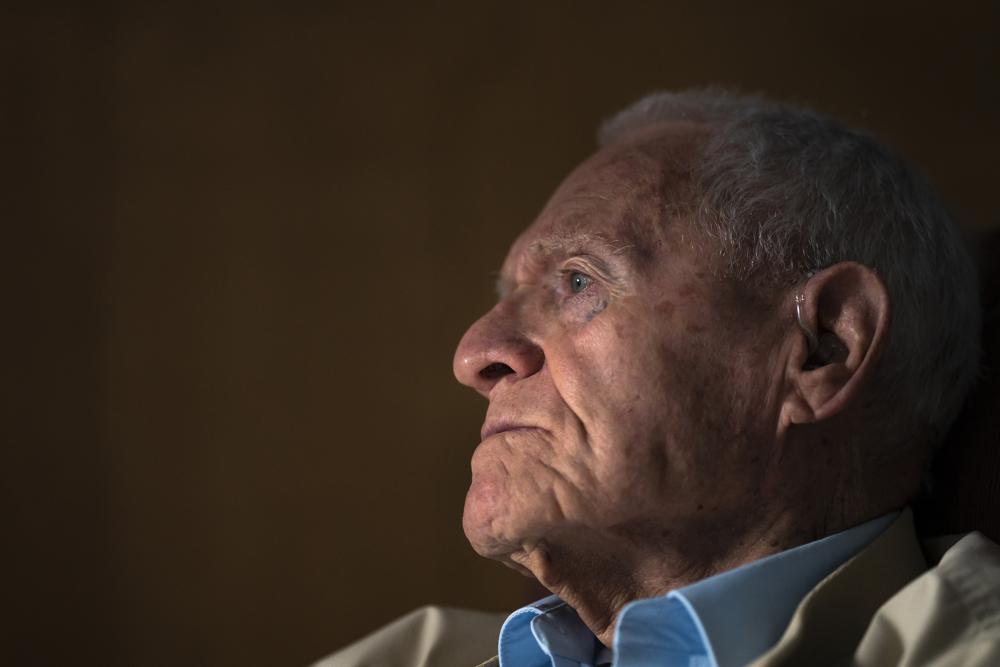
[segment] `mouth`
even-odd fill
[[[482,442],[494,435],[501,433],[515,431],[536,429],[536,427],[530,425],[512,422],[501,421],[485,423],[480,433]]]

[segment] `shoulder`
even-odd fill
[[[874,617],[855,654],[855,664],[861,666],[894,664],[935,665],[1000,665],[1000,546],[978,533],[971,533],[960,540],[943,555],[939,563],[909,583],[882,605]]]
[[[756,667],[773,667],[789,665],[851,665],[855,667],[881,667],[903,665],[944,667],[1000,665],[1000,546],[975,532],[958,539],[937,540],[921,552],[908,511],[872,543],[830,575],[804,597],[780,641],[752,664]]]
[[[446,667],[471,667],[496,654],[499,631],[506,615],[434,606],[426,606],[412,612],[316,663],[313,667],[421,667],[427,665]]]

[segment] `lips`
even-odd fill
[[[524,430],[538,428],[531,425],[509,421],[497,420],[499,421],[489,421],[484,424],[481,430],[481,440],[484,441],[490,437],[499,433],[507,432],[517,430]]]

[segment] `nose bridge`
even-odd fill
[[[458,381],[485,395],[504,377],[513,375],[518,380],[531,375],[541,368],[544,358],[541,347],[531,334],[530,305],[524,300],[525,295],[516,293],[506,297],[470,326],[459,343],[453,361],[453,371]]]

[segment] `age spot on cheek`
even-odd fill
[[[657,304],[655,308],[658,312],[662,314],[666,317],[670,317],[673,313],[676,307],[675,304],[668,300],[664,300]]]

